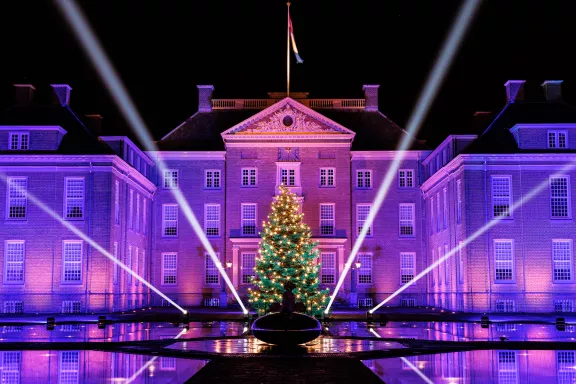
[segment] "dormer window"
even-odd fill
[[[10,133],[9,142],[9,149],[12,150],[28,150],[29,148],[29,133],[27,132],[25,133]]]
[[[567,133],[566,131],[548,131],[548,148],[555,149],[553,148],[564,149],[568,148],[568,144]]]

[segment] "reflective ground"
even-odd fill
[[[386,383],[497,383],[501,384],[520,383],[576,383],[576,352],[572,350],[552,350],[549,346],[547,350],[529,350],[507,349],[468,351],[368,360],[363,360],[364,364]],[[59,383],[64,384],[99,383],[184,383],[207,363],[207,359],[196,359],[156,356],[148,350],[143,354],[89,350],[80,344],[77,349],[69,350],[12,350],[0,352],[0,383]],[[448,323],[404,323],[370,324],[362,322],[336,322],[326,325],[327,334],[301,348],[300,352],[307,354],[330,354],[381,351],[405,352],[410,350],[404,343],[409,340],[482,341],[494,340],[504,343],[514,341],[575,341],[576,331],[572,326],[559,330],[554,326],[534,324],[496,324],[484,329],[478,324]],[[275,349],[248,336],[240,337],[246,330],[246,324],[241,322],[190,323],[190,329],[185,332],[182,328],[166,323],[140,323],[108,325],[105,329],[98,329],[97,325],[62,325],[49,332],[44,325],[0,327],[0,342],[79,342],[86,343],[109,342],[129,342],[173,339],[180,334],[181,339],[166,347],[169,351],[197,351],[224,354],[267,354]],[[351,336],[372,338],[368,339],[345,339]],[[380,337],[393,340],[379,340],[375,337]],[[193,338],[208,338],[199,340],[186,340]],[[36,348],[29,344],[24,348]]]

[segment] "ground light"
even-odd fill
[[[405,357],[401,357],[399,358],[426,382],[426,383],[430,384],[434,384],[434,382],[429,378],[419,369],[407,359]],[[381,338],[381,337],[372,327],[368,330],[376,336],[376,337]]]
[[[131,383],[137,378],[150,366],[158,359],[158,356],[154,356],[135,372],[131,377],[126,380],[125,384],[129,384]],[[188,331],[188,329],[184,328],[179,334],[174,337],[174,339],[178,339]]]
[[[410,145],[423,122],[437,94],[467,30],[479,5],[482,0],[466,0],[463,4],[436,61],[431,73],[430,73],[409,120],[406,131],[397,149],[397,153],[390,166],[379,188],[375,199],[372,204],[369,214],[353,247],[328,304],[325,310],[327,315],[337,295],[351,266],[352,262],[355,258],[388,192],[391,185],[396,178],[397,172]]]
[[[505,216],[500,216],[493,219],[479,229],[442,257],[422,271],[411,280],[389,296],[373,308],[368,311],[371,314],[408,288],[435,268],[444,262],[470,243],[483,234],[488,230],[499,223]],[[518,201],[510,207],[510,215],[518,208],[529,201],[549,186],[549,179],[546,179]],[[567,172],[573,170],[576,166],[576,162],[572,162],[562,168],[556,173],[549,177],[552,178],[562,176]]]
[[[79,229],[69,222],[65,220],[57,213],[25,189],[15,183],[10,186],[15,187],[17,191],[46,213],[51,217],[59,222],[73,233],[85,241],[132,276],[174,306],[184,314],[188,312],[176,303],[155,287],[131,269],[110,253]],[[6,184],[8,184],[7,175],[0,172],[0,179]]]
[[[124,117],[147,151],[158,151],[145,124],[118,75],[81,10],[73,0],[55,0],[56,4],[74,33],[85,53],[88,56]],[[196,234],[242,309],[244,315],[248,313],[231,281],[227,275],[220,261],[186,199],[179,188],[170,189],[189,223]],[[156,158],[161,176],[167,168],[162,159]]]

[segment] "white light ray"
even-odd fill
[[[407,365],[427,383],[430,384],[435,384],[432,380],[427,377],[423,372],[414,365],[407,359],[404,357],[400,357],[401,360]],[[381,336],[372,328],[370,328],[370,332],[374,334],[376,337],[381,338]]]
[[[61,216],[28,191],[16,184],[12,184],[18,191],[18,192],[26,195],[28,200],[41,209],[51,217],[59,222],[73,233],[85,241],[132,276],[178,309],[184,314],[188,312],[151,284],[123,263],[88,236],[68,221],[64,220]],[[0,179],[6,184],[8,184],[7,175],[1,172],[0,173]]]
[[[148,361],[129,378],[126,380],[125,384],[129,384],[131,383],[137,378],[151,365],[158,359],[158,356],[154,356]],[[184,334],[188,331],[185,327],[178,335],[174,337],[174,339],[178,339]]]
[[[391,185],[396,178],[397,172],[405,156],[405,153],[424,120],[439,90],[441,85],[476,11],[481,0],[466,0],[463,4],[439,55],[431,73],[427,79],[426,84],[418,100],[415,108],[407,125],[407,129],[397,149],[398,152],[391,164],[380,186],[367,218],[346,262],[344,268],[324,313],[327,314],[336,297],[359,250],[388,192]]]
[[[54,0],[74,32],[82,48],[91,61],[123,115],[140,140],[147,151],[158,151],[158,148],[154,145],[152,137],[148,131],[145,124],[118,75],[114,69],[103,48],[102,48],[83,13],[73,0]],[[241,307],[244,314],[248,313],[231,281],[227,275],[215,252],[187,201],[179,188],[170,189],[186,218],[200,240],[203,246],[208,253],[233,295]],[[156,159],[162,176],[167,168],[161,159]]]
[[[495,218],[480,228],[466,239],[459,245],[452,249],[445,255],[429,266],[417,275],[411,280],[369,311],[370,313],[374,313],[379,308],[401,293],[423,277],[446,260],[490,229],[504,219],[504,216],[500,216]],[[529,201],[549,186],[549,179],[546,179],[510,207],[510,215],[518,208]],[[576,167],[576,162],[572,162],[565,166],[558,172],[549,177],[554,177],[563,176],[565,172],[572,170]]]

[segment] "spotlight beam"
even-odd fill
[[[129,378],[126,380],[125,384],[129,384],[131,383],[137,378],[151,365],[158,359],[158,356],[154,356],[149,360],[141,367]],[[186,333],[188,331],[184,328],[179,334],[174,337],[174,339],[179,339],[182,335]]]
[[[430,379],[419,369],[409,361],[409,360],[404,357],[400,357],[401,360],[407,365],[419,376],[428,384],[434,384],[434,382]],[[374,334],[376,337],[381,338],[381,336],[372,328],[370,328],[370,332]]]
[[[55,0],[57,6],[73,31],[85,53],[89,58],[128,123],[136,134],[147,151],[158,151],[144,122],[117,73],[81,10],[73,0]],[[200,240],[203,246],[208,253],[235,298],[246,315],[248,312],[222,265],[186,199],[179,188],[170,189],[186,218]],[[162,176],[167,168],[163,160],[157,157],[157,163]]]
[[[451,250],[445,255],[429,266],[417,275],[411,280],[369,311],[370,313],[374,313],[379,308],[407,289],[431,271],[451,257],[463,248],[482,235],[491,228],[498,224],[504,217],[500,216],[495,218],[480,228],[461,243]],[[549,184],[549,178],[535,187],[526,195],[511,206],[510,211],[511,214],[517,209],[529,201],[545,189]],[[572,162],[565,166],[558,172],[549,177],[554,177],[563,176],[565,172],[572,170],[576,167],[576,162]]]
[[[15,186],[19,193],[24,194],[27,198],[30,201],[51,217],[62,224],[65,227],[77,236],[89,244],[99,252],[105,256],[139,281],[144,285],[149,288],[160,296],[165,300],[174,306],[184,314],[188,312],[176,303],[138,274],[97,243],[87,235],[72,224],[64,219],[57,213],[28,191],[16,184],[12,184]],[[7,175],[0,172],[0,179],[6,184],[8,184]]]
[[[421,94],[412,113],[405,132],[397,149],[398,153],[393,160],[380,186],[367,218],[358,236],[325,311],[327,315],[361,246],[385,198],[401,164],[412,140],[422,124],[437,94],[469,26],[481,0],[465,0],[443,46]]]

